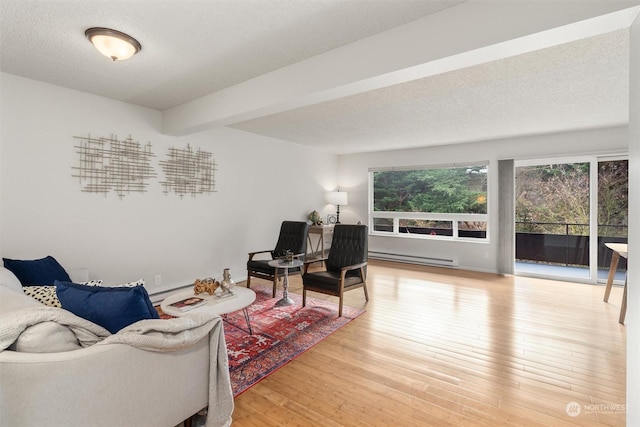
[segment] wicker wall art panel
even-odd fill
[[[106,194],[114,191],[120,199],[131,193],[143,193],[147,191],[150,179],[158,177],[151,163],[154,156],[150,142],[143,144],[129,137],[121,141],[117,136],[95,138],[90,136],[84,137],[74,136],[80,142],[75,146],[79,161],[78,166],[71,167],[76,171],[72,176],[79,178],[83,192]]]
[[[165,194],[174,193],[182,198],[186,195],[194,196],[215,192],[215,172],[218,168],[212,153],[198,149],[194,151],[189,144],[185,149],[171,148],[168,149],[167,160],[158,161],[165,175],[165,180],[160,182],[164,188]]]

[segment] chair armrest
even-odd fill
[[[319,258],[305,259],[304,264],[307,265],[319,262],[324,262],[328,260],[328,257],[321,257]]]
[[[343,267],[341,268],[341,272],[345,272],[353,270],[359,269],[367,265],[367,261],[360,263]]]
[[[273,259],[273,250],[263,250],[261,251],[257,251],[248,253],[249,259],[250,260],[252,260],[255,255],[260,254],[266,253],[270,253]]]
[[[366,280],[364,269],[367,265],[366,261],[358,264],[354,264],[345,266],[340,269],[340,288],[344,287],[344,281],[347,276],[347,272],[354,270],[360,270],[360,279]]]
[[[362,280],[365,280],[365,275],[364,268],[367,264],[366,260],[365,262],[351,265],[343,267],[340,269],[341,275],[340,280],[341,286],[345,279],[348,271],[356,270],[360,269],[361,270],[360,274]]]
[[[320,258],[315,258],[307,260],[306,259],[303,264],[308,265],[319,262],[324,262],[328,260],[328,257],[322,257]]]
[[[322,257],[324,258],[315,258],[311,260],[305,260],[303,266],[304,264],[304,269],[303,274],[307,274],[309,265],[319,262],[325,262],[329,259],[326,257]]]
[[[305,253],[300,253],[292,255],[293,258],[299,258],[305,256]],[[273,259],[286,259],[286,255],[284,255],[280,256]]]

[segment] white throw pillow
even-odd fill
[[[21,290],[19,293],[0,285],[0,314],[4,314],[15,311],[33,307],[42,307],[43,304],[26,295]]]
[[[22,293],[22,287],[21,283],[14,273],[4,267],[0,267],[0,286],[3,286],[14,291]]]

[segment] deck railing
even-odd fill
[[[576,223],[522,222],[516,222],[516,259],[520,261],[530,261],[569,266],[589,266],[589,225]],[[604,224],[599,226],[598,247],[598,268],[608,268],[612,252],[603,245],[610,242],[621,243],[627,243],[626,232],[626,226]],[[619,269],[626,269],[626,260],[621,260]]]

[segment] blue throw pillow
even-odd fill
[[[103,327],[112,333],[116,333],[121,329],[140,320],[147,319],[158,319],[159,315],[151,302],[147,292],[143,286],[127,287],[112,287],[88,286],[67,282],[55,281],[56,291],[63,309],[67,310],[82,318],[86,319]]]
[[[18,260],[3,258],[5,268],[13,272],[23,286],[36,285],[53,285],[56,280],[70,282],[71,280],[69,276],[62,266],[58,263],[56,259],[50,256],[44,258],[35,260]]]

